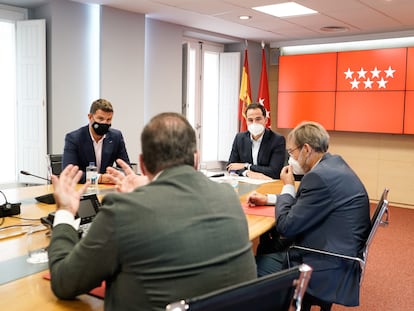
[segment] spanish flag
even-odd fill
[[[245,112],[246,108],[251,102],[251,91],[249,73],[248,58],[248,54],[247,49],[245,49],[244,62],[243,70],[241,80],[240,92],[239,97],[239,111],[238,115],[239,121],[239,131],[241,132],[247,130],[247,126],[245,118]]]
[[[264,46],[262,49],[262,64],[260,81],[259,85],[258,98],[257,102],[264,106],[267,112],[268,121],[267,125],[270,129],[271,125],[270,114],[270,100],[268,84],[268,80],[266,62],[266,56]]]

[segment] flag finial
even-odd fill
[[[261,44],[262,49],[264,49],[265,45],[264,41],[262,39]]]
[[[248,46],[248,42],[246,38],[245,40],[245,44],[246,50]]]

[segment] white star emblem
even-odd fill
[[[365,78],[365,74],[368,72],[366,71],[361,67],[361,68],[358,72],[359,78]]]
[[[382,80],[376,82],[378,83],[378,88],[383,88],[385,89],[386,87],[386,83],[389,81],[387,81],[382,78],[380,79]]]
[[[375,77],[379,78],[379,74],[381,73],[381,70],[378,70],[376,66],[374,69],[375,70],[370,71],[372,75],[372,78],[376,78]]]
[[[263,107],[264,105],[264,103],[265,99],[263,98],[259,98],[259,102]]]
[[[354,80],[350,82],[352,86],[351,89],[355,89],[354,88],[358,89],[358,86],[360,82],[358,81],[354,78]]]
[[[348,70],[345,72],[344,73],[346,77],[344,78],[347,79],[352,79],[352,76],[354,72],[350,70],[350,68],[348,68]]]
[[[367,80],[364,81],[365,87],[365,89],[370,88],[372,89],[372,85],[374,81],[371,81],[368,77]]]
[[[385,74],[386,72],[386,77],[393,77],[393,75],[396,70],[393,70],[390,65],[387,70],[384,70]]]

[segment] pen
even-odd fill
[[[210,178],[219,177],[223,177],[224,175],[224,173],[217,173],[219,174],[215,174],[209,177],[212,177]]]

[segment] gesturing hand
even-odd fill
[[[62,171],[59,177],[52,175],[51,177],[54,188],[54,196],[56,203],[58,209],[64,209],[69,211],[75,216],[79,207],[79,203],[81,195],[83,194],[90,183],[89,182],[83,185],[76,191],[77,185],[82,176],[83,172],[79,170],[77,166],[70,164]]]
[[[120,192],[131,192],[136,188],[148,184],[149,180],[146,176],[136,175],[129,165],[121,159],[117,159],[116,162],[122,169],[124,171],[122,172],[112,167],[107,167],[107,172],[112,183],[115,184],[116,189]]]

